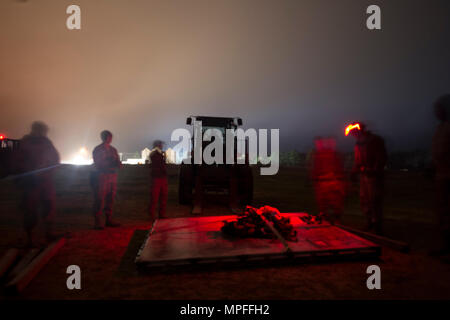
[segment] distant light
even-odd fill
[[[81,147],[78,151],[72,158],[71,160],[65,161],[64,162],[64,163],[78,165],[89,165],[93,163],[93,161],[92,159],[88,157],[88,149],[85,147]]]
[[[6,136],[1,134],[0,135],[0,140],[2,140],[6,139]]]
[[[81,155],[77,155],[69,162],[76,165],[88,165],[92,163],[92,160],[88,159],[87,159]]]
[[[360,125],[359,123],[354,123],[356,124],[351,124],[346,127],[345,132],[345,136],[349,136],[347,135],[354,129],[356,129],[361,130]]]

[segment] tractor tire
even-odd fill
[[[193,194],[193,185],[194,181],[193,172],[193,166],[188,164],[181,164],[180,168],[179,181],[179,204],[186,205],[192,204]]]

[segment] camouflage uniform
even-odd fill
[[[42,209],[41,213],[46,223],[47,233],[51,232],[53,222],[55,214],[55,194],[52,173],[52,168],[59,164],[59,155],[52,143],[47,137],[43,136],[29,135],[23,136],[19,149],[16,160],[18,172],[22,173],[19,183],[23,190],[24,228],[30,235],[38,220],[38,210]]]
[[[95,148],[93,152],[93,157],[95,169],[91,177],[91,182],[94,192],[94,199],[93,214],[98,220],[103,211],[107,219],[110,220],[112,216],[113,206],[117,188],[117,169],[121,167],[121,164],[117,150],[113,147],[104,143],[102,143]]]
[[[149,210],[149,215],[153,220],[155,210],[159,201],[159,211],[158,218],[165,218],[166,214],[166,207],[168,192],[168,185],[165,154],[159,149],[155,149],[150,155],[151,163],[151,196]]]
[[[326,214],[329,210],[333,211],[334,216],[331,220],[339,220],[343,212],[345,188],[342,162],[337,152],[333,150],[324,150],[316,149],[312,155],[312,178],[314,182],[316,200],[319,211]]]
[[[382,205],[384,186],[384,170],[387,160],[387,155],[383,138],[368,131],[358,139],[354,150],[355,158],[353,173],[360,173],[360,204],[362,212],[366,215],[368,222],[369,228],[375,227],[376,232],[381,231],[382,223]]]

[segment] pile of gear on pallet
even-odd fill
[[[291,223],[289,218],[283,217],[277,209],[269,206],[264,206],[258,209],[250,206],[247,206],[243,213],[242,213],[237,216],[237,220],[231,221],[224,221],[224,224],[220,231],[227,235],[245,238],[249,237],[256,238],[275,238],[276,236],[267,223],[271,223],[274,228],[278,231],[283,238],[289,241],[297,241],[297,232]]]
[[[317,214],[319,215],[314,215],[308,214],[299,218],[308,225],[318,224],[322,224],[325,220],[326,222],[326,215],[322,213]]]

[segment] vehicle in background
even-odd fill
[[[21,140],[12,139],[8,138],[4,135],[0,133],[0,179],[5,177],[11,174],[14,174],[13,157],[14,153],[18,148]]]
[[[244,143],[246,150],[244,151],[245,159],[245,163],[239,165],[235,160],[233,164],[206,164],[202,158],[200,165],[195,163],[193,146],[196,145],[196,137],[201,135],[195,134],[195,131],[200,129],[194,125],[201,121],[201,125],[202,149],[214,141],[204,141],[203,137],[206,130],[211,129],[219,129],[223,134],[223,149],[225,155],[226,139],[225,129],[235,129],[242,125],[242,120],[239,118],[194,116],[187,118],[186,124],[192,126],[191,145],[191,162],[188,164],[183,162],[180,167],[179,186],[179,204],[194,204],[193,213],[197,214],[201,212],[204,202],[207,198],[204,194],[213,192],[217,193],[224,192],[228,194],[230,206],[233,212],[238,211],[246,205],[251,204],[253,197],[253,176],[248,157],[248,152],[246,144]],[[237,140],[235,136],[234,147],[234,160],[239,156],[237,150]]]

